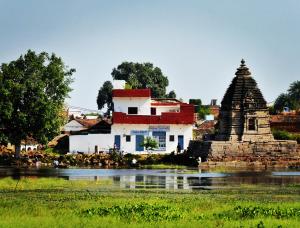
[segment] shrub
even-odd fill
[[[273,135],[275,139],[280,140],[296,140],[298,144],[299,142],[300,144],[300,134],[294,134],[286,131],[280,130],[274,129],[276,130],[272,130]]]
[[[183,217],[182,215],[182,211],[177,208],[161,205],[142,203],[137,204],[121,206],[117,205],[110,207],[104,207],[92,208],[81,211],[81,214],[87,216],[102,216],[100,217],[108,216],[112,216],[131,221],[131,220],[136,221],[154,222],[161,221],[172,221],[177,220]]]

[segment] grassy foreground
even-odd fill
[[[0,227],[133,227],[255,227],[300,227],[300,185],[296,185],[280,187],[245,185],[238,188],[221,190],[206,190],[194,192],[180,191],[150,190],[123,190],[113,187],[109,181],[69,181],[61,179],[46,178],[32,179],[26,178],[19,181],[8,178],[0,179]]]

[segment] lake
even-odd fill
[[[215,172],[203,171],[196,169],[82,169],[76,168],[72,169],[46,168],[24,168],[0,167],[0,178],[11,177],[15,179],[24,178],[49,177],[57,177],[72,180],[89,180],[93,181],[100,180],[111,180],[114,186],[126,189],[166,189],[170,190],[175,189],[196,190],[241,187],[248,184],[263,184],[272,186],[289,185],[300,185],[300,170],[281,170],[259,171],[247,171],[247,170],[227,172]]]

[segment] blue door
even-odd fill
[[[119,150],[121,146],[121,139],[120,135],[115,135],[114,146],[115,148]]]
[[[185,149],[184,148],[184,136],[182,135],[178,135],[178,145],[179,145],[181,150]]]
[[[144,142],[144,136],[142,135],[136,135],[136,151],[144,151],[144,147],[140,145]]]

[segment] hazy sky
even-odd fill
[[[242,1],[234,0],[184,0],[180,1],[172,0],[143,0],[114,0],[100,1],[84,0],[80,1],[70,0],[0,0],[0,63],[14,60],[29,49],[37,51],[53,52],[62,57],[67,65],[78,70],[74,75],[75,81],[72,85],[74,89],[68,102],[70,105],[96,109],[96,99],[99,88],[104,81],[111,79],[111,70],[123,61],[146,62],[151,62],[162,69],[163,73],[168,76],[170,83],[168,90],[175,90],[178,96],[186,101],[190,98],[201,98],[206,104],[214,97],[220,102],[240,63],[241,58],[244,58],[265,97],[268,102],[273,101],[278,95],[286,90],[291,82],[300,79],[300,1],[296,0],[255,0]]]

